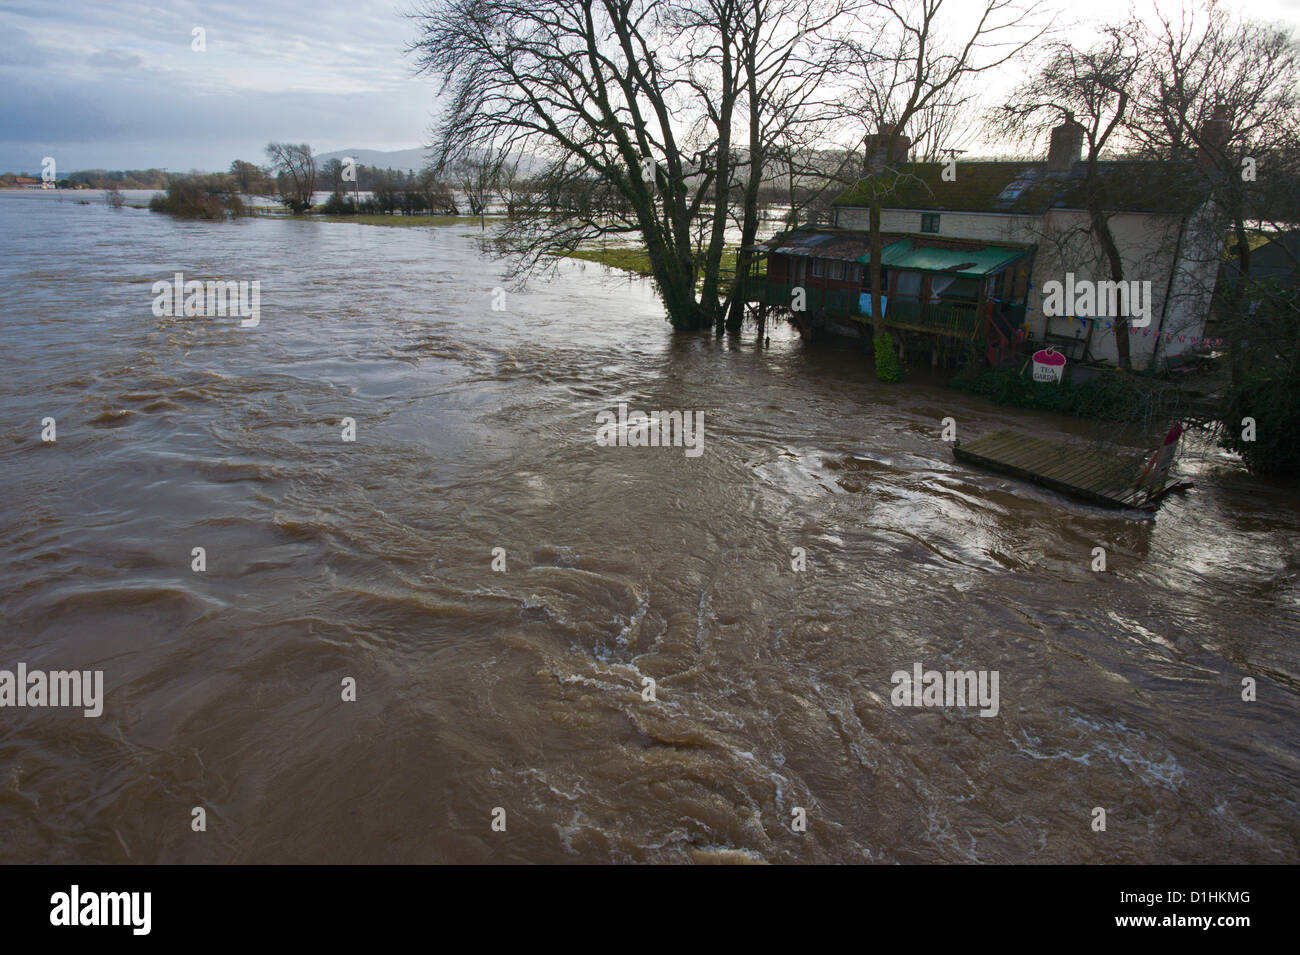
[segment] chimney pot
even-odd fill
[[[1073,119],[1073,113],[1067,113],[1064,122],[1051,130],[1047,166],[1050,172],[1068,172],[1074,164],[1081,159],[1084,139],[1084,127]]]
[[[893,124],[882,123],[878,134],[868,135],[865,139],[867,168],[871,174],[878,174],[887,165],[894,165],[905,160],[912,143],[907,136],[899,134]]]
[[[1213,168],[1216,160],[1224,157],[1224,150],[1231,136],[1231,124],[1230,115],[1226,105],[1220,103],[1215,106],[1210,117],[1202,124],[1200,138],[1201,144],[1197,151],[1197,158],[1202,168],[1209,170]]]

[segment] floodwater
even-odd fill
[[[43,196],[0,194],[0,270],[5,284],[0,422],[0,669],[103,671],[104,709],[0,707],[0,860],[7,862],[1298,862],[1300,509],[1293,489],[1249,478],[1232,459],[1206,448],[1185,466],[1196,487],[1149,518],[1097,509],[953,461],[939,422],[953,416],[961,438],[1015,425],[1052,437],[1086,432],[1084,423],[996,407],[919,375],[905,386],[879,386],[858,352],[806,346],[779,324],[770,342],[673,336],[648,287],[575,262],[492,305],[502,271],[460,227],[404,229],[278,220],[198,223]],[[152,283],[184,277],[260,282],[260,321],[154,316]],[[598,446],[597,415],[623,402],[635,410],[704,412],[704,450]],[[894,706],[892,673],[922,669],[998,671],[999,708]],[[56,441],[42,442],[43,418],[56,419]],[[1107,570],[1092,570],[1096,546],[1106,548]]]

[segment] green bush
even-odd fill
[[[903,369],[899,362],[892,338],[887,331],[874,337],[874,348],[875,364],[878,381],[890,383],[897,382],[903,379]]]
[[[1274,476],[1292,476],[1300,474],[1300,354],[1300,294],[1292,284],[1271,278],[1249,283],[1244,291],[1243,314],[1240,318],[1245,324],[1243,351],[1239,358],[1243,372],[1239,384],[1229,389],[1224,406],[1220,444],[1238,453],[1253,473]],[[1253,440],[1244,440],[1243,418],[1254,418]]]
[[[229,189],[223,181],[209,181],[209,177],[199,177],[175,178],[169,183],[166,194],[156,194],[150,200],[149,207],[151,211],[187,218],[219,219],[246,214],[246,207],[237,193]]]
[[[1132,420],[1137,409],[1145,407],[1151,401],[1151,390],[1142,380],[1116,370],[1108,370],[1079,384],[1035,382],[1029,375],[1013,368],[992,369],[971,363],[950,381],[952,387],[990,399],[1000,404],[1054,411],[1079,417],[1113,421]]]
[[[1220,442],[1224,448],[1239,453],[1252,473],[1273,476],[1300,476],[1300,390],[1300,374],[1278,370],[1271,374],[1254,374],[1230,392]],[[1244,427],[1242,422],[1247,416],[1255,420],[1253,440],[1243,440]]]
[[[358,212],[357,205],[351,198],[347,198],[339,192],[333,192],[321,208],[322,213],[330,215],[352,215]]]

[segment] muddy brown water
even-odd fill
[[[26,196],[0,196],[4,347],[0,354],[0,668],[103,670],[104,715],[57,708],[0,707],[0,860],[7,862],[687,862],[720,858],[780,862],[1296,862],[1300,608],[1299,507],[1293,490],[1247,477],[1231,458],[1206,449],[1186,466],[1197,487],[1150,518],[1098,509],[954,462],[938,426],[949,415],[965,437],[1015,425],[1052,438],[1084,433],[1082,422],[999,408],[919,375],[903,387],[878,386],[856,352],[808,347],[778,324],[765,351],[752,338],[673,337],[649,288],[576,263],[491,307],[501,271],[460,228],[406,229],[264,220],[218,225]],[[151,284],[179,270],[188,278],[261,281],[261,322],[153,316]],[[622,401],[635,409],[704,411],[705,449],[598,447],[597,415]],[[891,673],[924,669],[999,671],[999,709],[893,706]],[[1107,572],[1091,570],[1093,547],[1107,548]],[[45,416],[57,420],[55,444],[40,440]],[[192,548],[206,549],[207,572],[191,570]],[[1242,702],[1244,677],[1256,680],[1258,700]],[[192,831],[193,808],[205,808],[207,831]],[[1093,831],[1094,807],[1107,809],[1106,832]],[[790,569],[794,547],[806,550],[806,571]],[[343,679],[356,680],[356,702],[342,701]],[[356,420],[356,442],[340,438],[346,417]]]

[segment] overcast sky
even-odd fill
[[[0,170],[39,173],[42,156],[55,156],[60,174],[86,168],[226,169],[235,157],[263,163],[263,146],[270,140],[307,141],[320,153],[346,148],[404,149],[425,145],[435,101],[433,81],[412,76],[411,59],[402,52],[416,36],[415,24],[400,15],[414,0],[230,0],[226,2],[49,0],[0,3]],[[1231,5],[1261,19],[1278,19],[1300,28],[1300,0],[1232,0]],[[1073,14],[1115,19],[1130,7],[1130,0],[1088,0],[1087,4],[1050,0]],[[193,51],[193,29],[205,30],[206,51]]]

